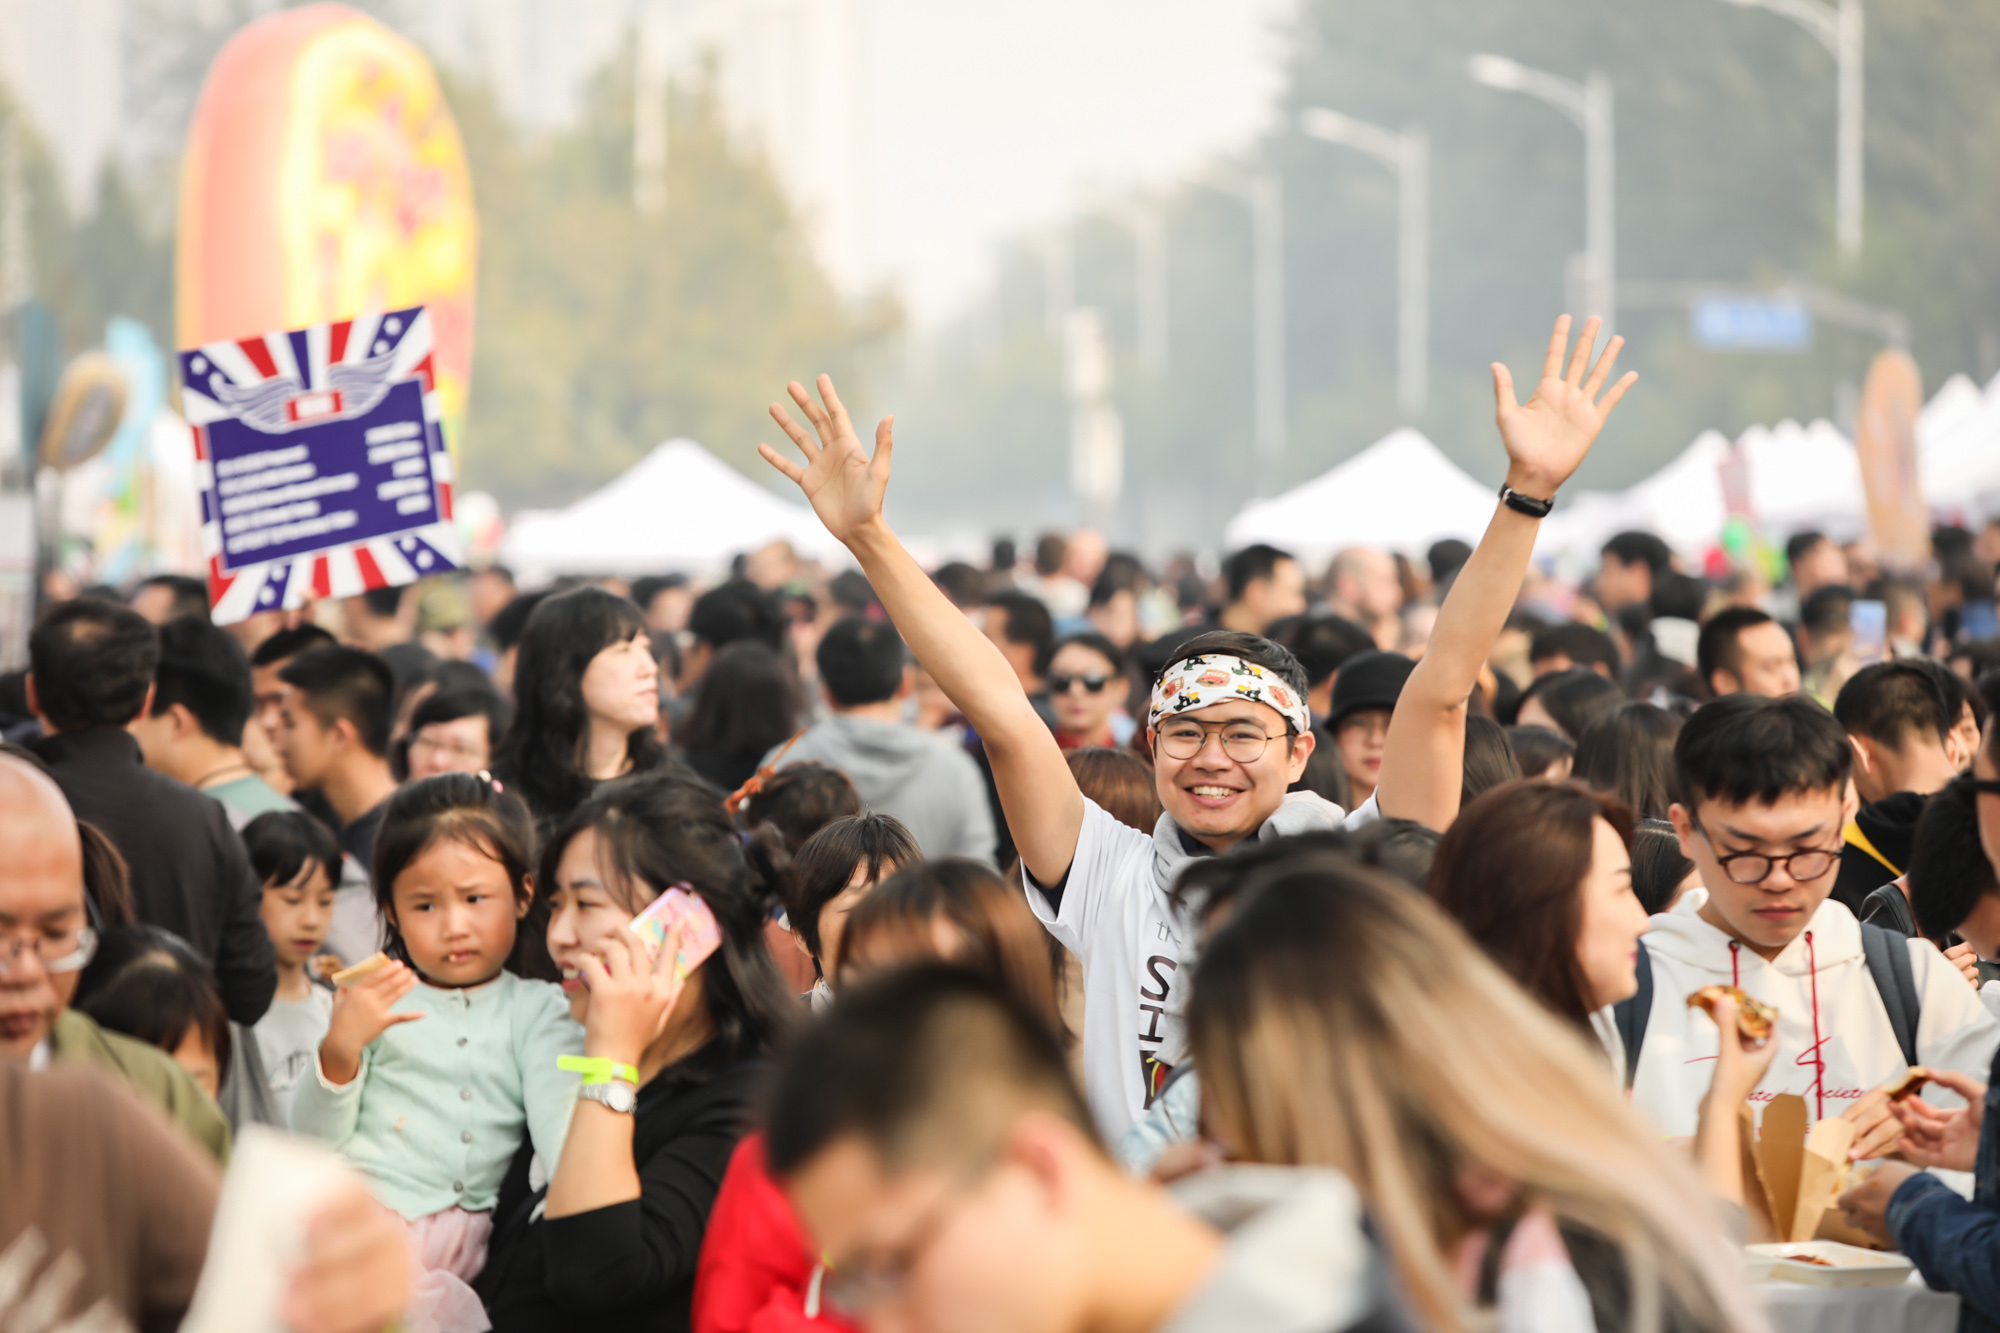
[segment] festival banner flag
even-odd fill
[[[457,569],[464,562],[452,514],[452,467],[443,436],[433,365],[433,329],[428,311],[421,306],[197,347],[180,353],[183,411],[193,433],[212,618],[218,625],[240,621],[255,613],[295,608],[311,598],[344,597]]]

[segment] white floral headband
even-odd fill
[[[1275,672],[1230,654],[1203,654],[1186,658],[1172,664],[1156,684],[1152,693],[1148,723],[1149,729],[1156,729],[1163,719],[1230,700],[1245,699],[1273,707],[1301,734],[1310,729],[1310,715],[1304,702]]]

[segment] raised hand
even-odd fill
[[[893,416],[885,417],[876,429],[876,449],[872,458],[864,451],[829,376],[822,373],[816,383],[823,407],[796,381],[788,385],[789,394],[811,424],[818,439],[807,434],[777,402],[770,405],[771,416],[807,459],[803,466],[784,457],[766,443],[757,447],[762,457],[799,486],[828,531],[845,544],[881,520],[884,494],[890,473]]]
[[[1510,371],[1501,363],[1492,364],[1496,398],[1496,419],[1510,459],[1508,485],[1530,498],[1547,499],[1577,470],[1613,408],[1638,377],[1629,371],[1606,392],[1602,391],[1624,341],[1614,335],[1593,367],[1588,362],[1601,322],[1595,315],[1587,320],[1565,373],[1563,364],[1568,347],[1571,318],[1565,314],[1556,320],[1539,385],[1526,405],[1517,404]]]
[[[336,991],[328,1031],[319,1048],[320,1067],[328,1082],[342,1086],[356,1077],[364,1049],[391,1026],[424,1018],[421,1012],[395,1012],[392,1007],[417,984],[417,974],[402,962],[392,962],[368,976]]]
[[[664,1031],[686,983],[675,966],[684,926],[677,922],[667,933],[657,957],[649,959],[643,940],[628,927],[606,938],[579,965],[590,998],[585,1024],[587,1054],[637,1066],[648,1046]]]

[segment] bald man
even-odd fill
[[[224,1116],[189,1073],[162,1050],[100,1028],[91,1018],[70,1008],[82,969],[95,951],[96,938],[83,886],[81,845],[74,816],[57,785],[29,759],[0,752],[0,844],[8,853],[0,858],[0,1060],[39,1069],[53,1064],[90,1066],[125,1082],[220,1160],[226,1160],[230,1134]]]

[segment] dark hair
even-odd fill
[[[1702,626],[1697,643],[1697,670],[1703,685],[1711,691],[1715,690],[1714,677],[1717,672],[1726,671],[1740,680],[1744,656],[1739,636],[1746,630],[1767,623],[1775,623],[1770,615],[1759,609],[1747,607],[1730,607],[1719,611]]]
[[[298,625],[278,630],[262,640],[250,654],[252,668],[261,668],[285,661],[317,647],[337,644],[337,638],[315,623],[305,622]]]
[[[985,595],[987,576],[969,563],[953,560],[939,567],[932,580],[953,604],[963,610],[979,606]]]
[[[1575,744],[1566,736],[1552,728],[1531,724],[1509,726],[1506,731],[1509,748],[1514,754],[1522,776],[1530,779],[1543,777],[1551,766],[1560,760],[1575,756]]]
[[[1574,742],[1593,721],[1618,707],[1625,699],[1622,689],[1615,683],[1591,669],[1579,667],[1538,676],[1522,694],[1515,716],[1529,699],[1537,699],[1564,735]]]
[[[487,632],[502,653],[517,646],[521,642],[533,613],[538,606],[553,594],[548,589],[518,594],[512,598],[495,614],[487,626]]]
[[[1080,791],[1120,823],[1151,835],[1163,810],[1151,767],[1131,750],[1091,747],[1069,751],[1065,758]]]
[[[1064,1033],[1049,939],[1019,890],[989,866],[963,857],[922,861],[903,867],[864,896],[849,916],[841,935],[840,956],[833,961],[836,976],[843,974],[853,959],[873,946],[897,950],[902,962],[919,956],[940,956],[933,925],[948,922],[958,937],[957,950],[945,960],[977,971],[1012,990],[1053,1032]]]
[[[1063,648],[1070,646],[1082,647],[1104,658],[1111,667],[1113,678],[1125,675],[1129,667],[1129,658],[1127,653],[1116,646],[1110,639],[1097,631],[1080,631],[1061,636],[1052,643],[1048,656],[1048,662],[1052,666],[1054,658]]]
[[[1035,670],[1045,671],[1055,638],[1053,620],[1047,607],[1040,599],[1023,592],[1006,589],[987,598],[988,610],[1000,613],[1002,637],[1009,643],[1032,645],[1035,649]]]
[[[136,903],[131,889],[129,865],[115,843],[95,825],[86,820],[76,819],[76,826],[82,851],[82,879],[87,903],[96,910],[93,926],[102,927],[129,925],[137,921]]]
[[[225,746],[240,746],[245,726],[255,706],[250,663],[240,644],[229,632],[211,623],[206,617],[185,617],[169,622],[159,629],[160,656],[156,672],[152,715],[159,716],[177,704],[184,706],[207,736]]]
[[[645,623],[636,604],[598,588],[584,587],[548,597],[534,607],[521,638],[514,680],[516,715],[499,753],[514,785],[538,814],[560,816],[588,795],[596,782],[584,771],[582,748],[588,743],[589,719],[581,684],[590,662],[603,650],[645,634]],[[628,735],[627,757],[635,771],[654,768],[665,755],[652,726],[642,726]]]
[[[422,701],[412,712],[409,729],[412,735],[433,724],[447,723],[474,716],[483,716],[487,720],[489,744],[494,750],[507,733],[507,712],[505,703],[493,689],[440,688]]]
[[[865,867],[868,881],[880,880],[886,870],[899,869],[922,859],[922,851],[905,826],[887,814],[865,813],[833,821],[806,840],[792,861],[792,887],[784,906],[792,930],[804,942],[817,967],[824,967],[818,921],[825,907],[848,888],[857,870]]]
[[[1807,529],[1795,533],[1787,539],[1784,549],[1788,567],[1796,565],[1801,558],[1823,543],[1828,541],[1826,534],[1817,530]]]
[[[1046,532],[1038,536],[1035,543],[1033,561],[1037,573],[1044,577],[1051,577],[1059,572],[1068,550],[1068,538],[1057,532]]]
[[[128,607],[91,598],[79,598],[53,606],[37,622],[30,637],[30,665],[38,708],[57,729],[121,728],[138,716],[154,679],[160,649],[154,626]]]
[[[642,613],[649,613],[653,602],[663,592],[687,587],[689,581],[686,575],[677,573],[660,576],[645,576],[633,580],[630,586],[631,599]]]
[[[402,609],[407,590],[403,585],[366,589],[359,596],[368,614],[377,618],[387,619],[396,617]]]
[[[1510,746],[1506,731],[1492,719],[1468,712],[1465,723],[1460,804],[1461,810],[1488,790],[1506,783],[1520,780],[1524,774]]]
[[[97,951],[79,979],[74,1006],[104,1028],[172,1053],[193,1029],[201,1030],[209,1043],[220,1075],[228,1072],[232,1053],[231,1027],[210,963],[180,937],[157,926],[130,923],[102,931]]]
[[[1610,824],[1630,851],[1634,823],[1630,810],[1614,798],[1568,783],[1532,781],[1498,787],[1467,807],[1444,834],[1428,884],[1429,893],[1509,976],[1553,1011],[1586,1029],[1594,1007],[1575,949],[1582,922],[1581,885],[1589,874],[1594,848],[1594,823],[1600,818]]]
[[[667,770],[606,783],[564,821],[542,854],[543,881],[554,886],[557,868],[570,842],[586,830],[594,832],[607,889],[635,914],[654,896],[679,886],[704,900],[720,928],[723,943],[702,972],[704,997],[716,1034],[712,1058],[684,1068],[685,1075],[704,1077],[718,1067],[767,1052],[791,1020],[797,1003],[778,974],[762,932],[774,894],[776,839],[742,838],[714,789],[699,781]]]
[[[1245,844],[1226,857],[1200,857],[1183,868],[1169,895],[1175,911],[1190,914],[1206,924],[1214,920],[1218,911],[1241,901],[1248,890],[1262,884],[1266,870],[1285,867],[1294,857],[1328,857],[1343,865],[1380,870],[1406,889],[1424,890],[1440,841],[1440,835],[1415,821],[1385,817],[1351,832],[1344,828],[1327,829]]]
[[[393,721],[394,678],[387,665],[376,655],[352,647],[333,645],[313,648],[292,660],[279,672],[279,678],[300,693],[304,706],[323,727],[330,728],[344,718],[354,727],[358,740],[368,752],[378,756],[387,755]]]
[[[845,773],[824,763],[802,762],[783,768],[762,782],[761,788],[747,797],[741,807],[742,823],[747,829],[769,824],[777,830],[791,855],[796,856],[808,839],[834,821],[862,814],[863,806],[851,780]]]
[[[260,884],[266,887],[294,884],[310,865],[324,869],[331,884],[339,884],[342,855],[335,834],[317,818],[300,810],[268,811],[255,817],[242,829],[242,838]]]
[[[1371,634],[1359,625],[1337,615],[1286,617],[1267,628],[1266,637],[1288,649],[1303,667],[1309,688],[1316,688],[1352,657],[1376,651],[1377,646]]]
[[[796,679],[788,663],[760,640],[739,640],[722,647],[699,682],[689,714],[677,731],[676,740],[688,753],[700,752],[695,766],[716,771],[704,773],[726,789],[733,785],[727,778],[752,772],[765,754],[795,735],[800,709]]]
[[[1536,632],[1532,637],[1529,652],[1530,663],[1544,661],[1558,656],[1567,657],[1574,667],[1593,667],[1601,665],[1614,676],[1622,666],[1616,646],[1608,634],[1582,622],[1567,621]]]
[[[1122,592],[1140,593],[1148,578],[1145,566],[1136,556],[1123,552],[1111,552],[1093,583],[1087,605],[1092,608],[1109,604],[1115,595]]]
[[[750,639],[764,644],[775,651],[784,647],[788,621],[774,598],[748,579],[734,579],[709,590],[696,599],[690,611],[687,629],[694,639],[718,649],[739,640]]]
[[[1815,590],[1804,599],[1800,611],[1800,627],[1815,638],[1839,632],[1848,626],[1852,603],[1859,595],[1855,589],[1846,585],[1827,585]]]
[[[1445,538],[1431,544],[1426,552],[1426,562],[1433,584],[1441,590],[1450,584],[1468,561],[1473,549],[1469,543],[1457,538]]]
[[[167,590],[170,595],[168,622],[190,616],[206,620],[210,612],[207,583],[202,578],[179,574],[156,574],[141,581],[134,592],[135,600],[138,592],[157,587]]]
[[[1230,655],[1278,675],[1302,703],[1307,692],[1306,672],[1296,657],[1286,647],[1260,635],[1238,631],[1218,630],[1199,634],[1185,640],[1172,650],[1155,679],[1153,685],[1178,663],[1202,655]],[[1286,723],[1288,735],[1296,731],[1288,718]]]
[[[853,707],[882,702],[893,698],[902,683],[909,657],[903,641],[892,624],[856,616],[840,619],[826,630],[817,647],[815,658],[821,682],[838,706]]]
[[[892,1172],[906,1167],[918,1155],[960,1150],[968,1156],[982,1155],[991,1145],[965,1141],[951,1123],[968,1095],[991,1107],[995,1088],[1058,1113],[1090,1141],[1096,1142],[1089,1110],[1073,1082],[1064,1045],[1028,1002],[993,977],[941,963],[920,963],[872,977],[842,992],[841,1001],[799,1036],[769,1085],[766,1109],[768,1163],[772,1175],[782,1180],[796,1173],[837,1140],[858,1136]]]
[[[1673,798],[1673,747],[1683,722],[1671,712],[1649,703],[1634,702],[1622,706],[1595,719],[1577,740],[1572,776],[1585,785],[1617,798],[1640,819],[1665,819]]]
[[[519,798],[486,779],[465,773],[446,773],[404,784],[390,799],[377,838],[372,869],[373,891],[387,939],[386,952],[414,968],[394,916],[394,885],[402,873],[429,848],[444,840],[456,841],[499,863],[505,869],[517,904],[533,901],[534,830],[528,811]]]
[[[1678,836],[1665,820],[1646,819],[1635,826],[1631,849],[1633,890],[1650,917],[1666,911],[1679,887],[1697,866],[1681,852]]]
[[[1243,548],[1229,555],[1223,562],[1222,571],[1229,602],[1239,601],[1253,582],[1271,579],[1279,563],[1295,560],[1290,553],[1269,544],[1259,543]]]
[[[1624,565],[1644,563],[1656,575],[1666,572],[1671,566],[1671,551],[1665,541],[1654,533],[1643,531],[1625,531],[1614,535],[1602,545],[1601,553],[1613,555]]]
[[[1963,707],[1963,698],[1948,698],[1936,675],[1919,662],[1894,660],[1863,666],[1839,689],[1832,713],[1849,735],[1865,738],[1893,750],[1899,750],[1917,734],[1929,732],[1939,745],[1959,722]]]
[[[1907,877],[1908,897],[1921,934],[1941,947],[1971,913],[1982,895],[2000,892],[2000,881],[1982,846],[1975,790],[1967,780],[1959,777],[1926,800],[1917,823]]]
[[[1843,790],[1851,772],[1852,750],[1839,722],[1819,704],[1798,696],[1776,699],[1737,693],[1701,707],[1683,726],[1674,747],[1675,799],[1693,811],[1703,799],[1717,799],[1733,805],[1773,804],[1788,794]]]

